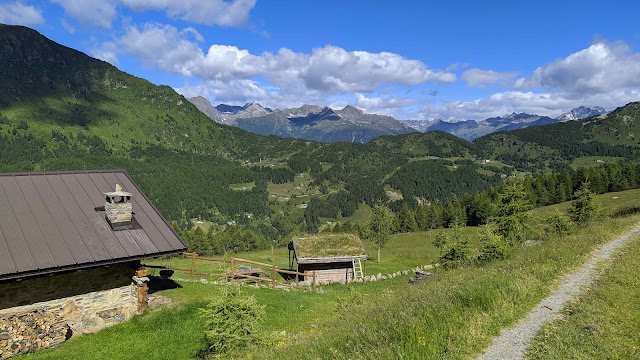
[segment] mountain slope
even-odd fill
[[[238,127],[259,134],[298,138],[328,142],[344,141],[349,142],[367,142],[381,135],[389,135],[409,133],[415,131],[389,116],[367,114],[351,105],[339,110],[334,110],[327,107],[322,107],[311,105],[304,105],[300,107],[280,110],[272,110],[255,103],[242,106],[234,106],[223,104],[214,107],[205,99],[201,97],[189,98],[197,107],[214,121]]]
[[[474,140],[475,144],[489,156],[503,161],[524,170],[562,169],[566,167],[571,160],[586,156],[609,156],[630,159],[638,159],[640,146],[640,103],[635,102],[616,109],[608,114],[589,117],[584,119],[567,121],[541,126],[531,127],[509,131],[496,132]]]

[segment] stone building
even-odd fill
[[[140,259],[178,253],[186,251],[186,245],[124,170],[100,170],[90,171],[0,174],[0,359],[58,344],[74,335],[93,332],[129,318],[146,307],[147,295],[146,274],[140,269]]]
[[[321,234],[302,237],[294,237],[289,244],[289,266],[293,271],[295,262],[297,271],[311,274],[315,271],[317,283],[348,282],[365,276],[367,255],[359,236],[352,234]]]

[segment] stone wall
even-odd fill
[[[56,345],[68,338],[79,334],[96,332],[103,328],[131,318],[139,310],[139,286],[132,282],[132,277],[134,264],[118,264],[110,266],[15,281],[0,283],[0,358],[6,358],[17,354],[34,351],[38,349]]]

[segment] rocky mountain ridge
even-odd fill
[[[214,107],[205,97],[197,96],[189,99],[198,109],[214,121],[220,123],[241,128],[259,134],[299,138],[329,142],[343,141],[352,142],[367,142],[381,135],[392,135],[408,133],[416,131],[401,122],[389,116],[370,114],[347,104],[343,109],[335,110],[331,108],[305,104],[299,107],[272,110],[264,107],[257,103],[250,103],[240,106],[221,104]]]

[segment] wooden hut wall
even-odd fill
[[[302,272],[307,271],[310,273],[314,271],[316,272],[316,281],[321,282],[325,282],[348,281],[353,279],[353,266],[352,262],[337,262],[335,263],[325,263],[303,264],[299,264],[299,271]]]

